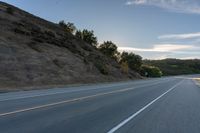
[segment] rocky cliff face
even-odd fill
[[[2,2],[0,2],[0,88],[9,87],[35,86],[52,85],[70,84],[77,83],[85,83],[105,81],[110,81],[123,80],[131,78],[138,78],[139,76],[137,73],[131,72],[127,74],[122,73],[119,65],[116,61],[105,56],[101,53],[94,47],[86,43],[69,33],[64,32],[62,28],[58,25],[39,18],[17,8]],[[106,68],[106,75],[104,72]]]

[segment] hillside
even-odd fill
[[[200,72],[200,60],[187,60],[171,59],[165,59],[163,60],[144,60],[143,63],[148,65],[152,65],[160,68],[163,73],[163,75],[175,75],[192,74],[199,74]]]
[[[35,16],[5,3],[0,2],[0,71],[0,88],[10,88],[34,86],[63,85],[69,84],[84,83],[125,80],[129,79],[140,78],[140,75],[132,71],[125,75],[121,70],[120,65],[114,60],[104,55],[93,46],[77,38],[72,34],[64,32],[62,28],[57,24],[52,23]],[[106,69],[107,73],[103,73],[102,70]]]

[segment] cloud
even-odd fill
[[[126,5],[140,5],[153,6],[168,10],[169,11],[177,12],[182,13],[189,13],[200,14],[200,4],[199,0],[128,0],[126,3]]]
[[[130,5],[137,4],[137,5],[141,4],[145,4],[146,2],[146,0],[136,0],[134,1],[128,1],[127,0],[126,5]]]
[[[191,45],[179,44],[156,44],[151,48],[143,48],[125,47],[118,47],[118,50],[121,52],[125,51],[128,52],[133,52],[137,54],[141,55],[146,59],[158,59],[171,58],[175,58],[179,57],[181,59],[192,59],[197,58],[195,59],[200,59],[200,55],[199,50],[200,52],[200,47],[198,46]]]
[[[199,59],[199,56],[190,56],[186,57],[179,58],[182,59],[186,60],[189,59]]]
[[[162,35],[157,38],[159,39],[191,39],[200,38],[200,32],[196,32],[196,33],[181,34],[174,34]]]
[[[172,52],[176,51],[185,50],[191,49],[191,50],[195,48],[195,46],[189,45],[179,45],[175,44],[177,45],[171,44],[157,44],[152,47],[154,48],[147,48],[149,49],[145,48],[141,48],[125,47],[120,47],[118,48],[120,52],[121,51],[130,51],[145,52]]]

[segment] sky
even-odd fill
[[[189,59],[200,58],[200,0],[1,0],[8,3],[9,3],[40,17],[53,22],[57,23],[61,20],[65,20],[67,22],[73,22],[78,29],[86,29],[93,30],[98,39],[99,43],[106,41],[113,41],[118,46],[118,50],[132,52],[139,54],[145,59],[161,59],[168,58]]]

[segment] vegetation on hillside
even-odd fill
[[[1,30],[0,31],[1,36],[0,49],[2,49],[0,57],[1,59],[1,63],[0,67],[2,71],[0,75],[0,89],[9,87],[18,88],[32,86],[30,87],[42,86],[61,85],[83,83],[92,83],[124,80],[142,78],[139,74],[133,71],[129,70],[127,64],[119,64],[118,57],[109,57],[115,54],[107,54],[108,50],[104,53],[99,49],[100,45],[98,45],[97,38],[92,30],[84,29],[77,29],[73,23],[62,21],[56,24],[48,21],[12,6],[2,2],[0,2],[0,19],[1,17],[0,26]]]
[[[16,34],[23,36],[31,36],[31,42],[27,43],[27,46],[36,52],[41,53],[45,51],[43,47],[47,45],[57,46],[59,48],[67,48],[71,55],[78,58],[77,59],[76,63],[79,69],[75,69],[75,67],[68,67],[68,64],[66,60],[70,61],[69,55],[67,58],[56,57],[52,57],[52,62],[54,65],[62,70],[68,70],[73,68],[74,71],[70,71],[71,75],[75,76],[79,74],[79,73],[74,73],[80,70],[79,66],[82,65],[85,72],[86,73],[90,72],[96,75],[92,77],[104,76],[108,77],[112,74],[112,78],[124,76],[126,78],[140,77],[139,74],[143,76],[152,77],[159,77],[163,75],[170,75],[187,74],[200,73],[200,65],[199,60],[181,60],[171,59],[156,61],[145,60],[143,61],[141,56],[131,52],[124,52],[120,53],[117,46],[114,42],[110,41],[105,41],[99,44],[96,36],[92,30],[84,29],[78,29],[74,24],[69,22],[61,21],[56,25],[49,23],[31,15],[30,16],[29,20],[23,20],[24,18],[18,22],[12,22],[13,28],[9,31],[12,31]],[[23,11],[19,11],[15,8],[8,7],[4,10],[6,14],[14,17],[18,14],[23,14]],[[34,19],[31,22],[30,19]],[[46,44],[44,45],[38,45],[40,44]],[[79,65],[77,62],[79,60]],[[72,60],[69,62],[72,63]],[[26,15],[28,13],[24,13]]]
[[[118,49],[116,44],[111,41],[106,41],[99,45],[97,39],[98,38],[94,35],[94,31],[86,30],[88,29],[81,30],[77,30],[76,26],[72,23],[68,22],[68,23],[63,22],[65,21],[60,21],[59,24],[65,31],[70,33],[74,35],[76,37],[90,44],[95,47],[106,56],[116,60],[119,65],[121,66],[121,70],[122,72],[127,74],[129,73],[129,69],[135,71],[139,73],[143,76],[150,77],[160,77],[163,75],[172,75],[189,74],[200,73],[200,60],[181,60],[175,59],[155,60],[142,60],[141,56],[131,52],[132,53],[124,52],[120,53],[117,49]],[[96,65],[100,72],[104,74],[108,74],[109,72],[108,67],[104,64],[103,59],[98,59]]]
[[[59,22],[59,25],[67,32],[72,34],[76,37],[97,48],[101,53],[110,58],[115,59],[115,60],[121,67],[122,74],[123,73],[128,74],[130,70],[137,72],[144,76],[153,77],[158,77],[162,76],[162,73],[159,68],[152,66],[146,66],[148,65],[142,66],[142,57],[139,55],[132,53],[124,52],[120,53],[117,49],[118,49],[117,45],[115,44],[111,41],[104,41],[102,44],[98,45],[97,37],[94,35],[94,31],[92,31],[85,29],[81,30],[77,30],[76,26],[72,23],[68,22],[69,23],[65,23],[63,20]],[[102,55],[102,57],[101,58],[97,58],[95,65],[99,70],[102,74],[107,75],[109,72],[108,66],[106,65]],[[149,73],[146,75],[144,74]]]
[[[140,69],[142,64],[142,57],[139,55],[133,54],[135,53],[122,52],[120,60],[120,62],[127,62],[130,69],[134,70],[139,72]]]
[[[117,59],[119,54],[121,54],[117,51],[117,47],[116,44],[115,44],[111,41],[107,41],[105,42],[98,47],[98,48],[101,52],[107,56],[109,56],[109,57]]]
[[[142,76],[151,77],[161,77],[163,75],[161,70],[157,67],[148,65],[142,65],[141,68],[140,73]]]
[[[76,27],[73,23],[67,22],[69,23],[65,23],[65,21],[63,20],[59,22],[59,24],[62,28],[63,26],[63,29],[67,32],[71,32],[69,33],[74,34],[76,31]]]
[[[97,38],[94,34],[94,31],[90,31],[86,29],[82,30],[83,31],[80,30],[76,31],[75,36],[80,39],[81,39],[89,44],[93,45],[93,46],[97,47],[98,43]]]
[[[14,12],[13,8],[9,7],[7,7],[6,10],[6,12],[12,15],[14,14]]]
[[[163,75],[167,76],[170,75],[174,75],[191,74],[196,74],[200,73],[200,60],[196,59],[192,60],[188,60],[172,59],[165,59],[163,60],[145,60],[142,62],[146,65],[152,65],[160,68],[163,73]]]

